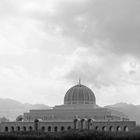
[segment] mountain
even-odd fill
[[[9,99],[1,99],[0,97],[0,118],[6,117],[7,118],[10,120],[15,120],[17,116],[22,115],[24,113],[30,111],[28,110],[37,109],[48,109],[52,108],[48,106],[43,104],[31,104],[27,103],[23,104],[15,100]],[[112,105],[108,105],[104,107],[107,108],[111,109],[116,110],[125,114],[131,119],[129,120],[135,120],[140,126],[140,105],[136,105],[124,103],[119,103]]]
[[[104,106],[107,108],[119,111],[127,115],[130,119],[131,120],[132,120],[136,121],[139,126],[140,124],[140,105],[136,105],[124,103],[117,103],[117,104]]]
[[[27,103],[23,104],[15,100],[9,99],[1,99],[0,97],[0,118],[5,117],[11,120],[15,120],[17,116],[21,115],[25,112],[28,112],[29,110],[36,109],[48,109],[52,108],[48,106],[43,104],[31,104]]]

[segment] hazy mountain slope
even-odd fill
[[[26,103],[27,104],[23,104],[15,100],[9,99],[0,99],[0,118],[3,117],[9,118],[11,120],[15,120],[18,115],[22,115],[23,113],[28,111],[32,109],[48,109],[51,107],[41,104],[36,104],[34,105]]]
[[[131,119],[129,120],[134,120],[138,123],[136,124],[140,124],[140,105],[136,105],[124,103],[117,103],[117,104],[105,106],[107,108],[113,109],[124,113],[125,114]]]
[[[23,104],[15,100],[9,99],[0,99],[0,118],[5,117],[10,119],[11,120],[15,120],[18,115],[22,115],[25,112],[27,112],[32,109],[49,109],[50,107],[46,105],[42,104],[28,104],[30,103]],[[134,120],[138,123],[136,124],[140,124],[140,105],[136,105],[123,103],[117,103],[117,104],[105,106],[107,108],[108,108],[122,112],[127,115],[128,115],[128,117],[132,120]]]

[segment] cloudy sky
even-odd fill
[[[140,7],[140,0],[57,0],[0,0],[0,98],[11,98],[22,102],[37,103],[43,103],[52,106],[63,103],[63,98],[67,90],[72,86],[78,83],[79,76],[82,80],[82,83],[88,86],[94,91],[98,104],[102,106],[119,102],[124,102],[136,104],[140,104]]]

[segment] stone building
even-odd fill
[[[97,105],[96,104],[96,99],[94,94],[91,89],[86,86],[82,85],[79,81],[79,84],[74,86],[67,91],[64,98],[64,104],[62,105],[55,106],[51,109],[45,110],[31,110],[28,112],[23,114],[23,118],[19,121],[11,122],[4,122],[0,123],[0,128],[1,132],[22,131],[42,131],[47,132],[66,131],[72,129],[92,129],[98,131],[128,131],[135,128],[136,122],[134,121],[130,121],[128,117],[124,114],[120,112],[113,110],[105,108],[102,108]]]

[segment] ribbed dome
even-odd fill
[[[91,89],[83,85],[79,84],[75,86],[74,86],[68,90],[64,98],[64,104],[96,104],[95,97],[95,96]]]

